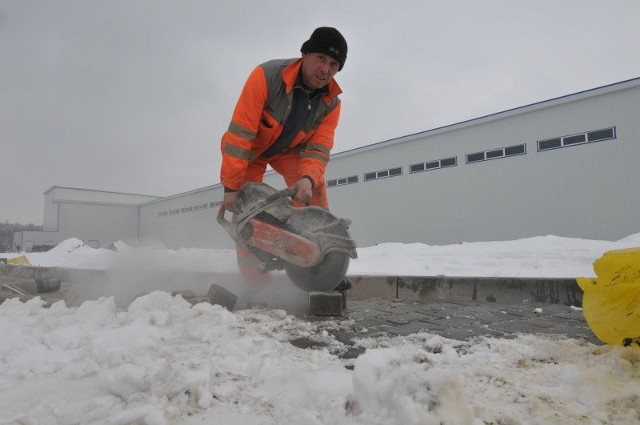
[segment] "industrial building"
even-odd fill
[[[331,210],[336,216],[352,219],[351,234],[360,247],[387,242],[442,244],[477,241],[506,240],[549,234],[575,238],[615,240],[640,231],[640,78],[637,78],[362,147],[332,155],[326,174]],[[44,232],[17,232],[14,243],[26,248],[46,242],[57,242],[76,236],[92,246],[105,247],[118,240],[133,244],[158,244],[170,248],[188,247],[215,248],[232,247],[232,241],[215,220],[224,190],[219,184],[163,198],[81,189],[54,187],[45,192]],[[280,176],[268,172],[265,182],[277,188],[284,187]]]

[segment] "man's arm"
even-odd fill
[[[237,196],[238,192],[237,190],[232,190],[225,187],[225,190],[223,200],[223,206],[226,211],[235,212],[237,212],[235,206],[235,200]]]
[[[300,152],[299,174],[301,178],[305,176],[309,177],[313,185],[324,184],[324,176],[327,162],[329,162],[331,149],[333,148],[335,130],[339,121],[341,107],[341,103],[340,103],[328,114],[327,114],[319,125],[314,134],[306,143],[305,149]]]
[[[263,111],[267,96],[266,78],[262,67],[258,66],[252,71],[243,88],[233,113],[231,122],[228,129],[223,136],[221,142],[222,164],[220,174],[221,183],[228,189],[237,191],[243,183],[246,170],[249,162],[255,159],[255,154],[251,151],[252,143],[258,132],[259,124]]]

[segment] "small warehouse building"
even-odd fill
[[[139,237],[139,206],[144,203],[162,198],[152,196],[53,186],[44,193],[44,209],[43,232],[33,231],[17,232],[14,236],[14,249],[19,246],[27,252],[38,250],[38,247],[49,247],[69,238],[77,238],[82,240],[88,245],[96,248],[105,247],[114,242],[120,240],[137,244]]]
[[[326,174],[331,210],[337,216],[353,220],[350,230],[359,247],[385,242],[421,243],[442,245],[467,241],[509,240],[548,234],[575,238],[615,240],[640,231],[640,78],[637,78],[386,141],[331,155]],[[232,240],[217,223],[215,217],[223,197],[223,189],[219,184],[163,198],[149,196],[53,187],[45,195],[44,239],[60,241],[74,236],[94,246],[104,247],[118,240],[143,244],[155,243],[167,247],[229,248]],[[284,188],[281,177],[269,172],[264,181],[277,188]],[[37,231],[15,237],[28,247],[27,238],[35,239]]]

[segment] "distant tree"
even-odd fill
[[[22,231],[42,231],[42,226],[31,223],[27,224],[11,223],[6,220],[4,222],[0,222],[0,252],[12,251],[14,233]]]

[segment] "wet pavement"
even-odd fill
[[[488,302],[439,300],[425,301],[409,301],[397,299],[378,299],[348,301],[347,308],[340,317],[322,317],[299,313],[294,315],[304,320],[318,322],[320,329],[325,331],[347,347],[339,355],[344,359],[355,358],[366,350],[357,344],[360,339],[402,336],[418,333],[429,333],[456,340],[469,341],[479,337],[514,338],[520,334],[550,335],[587,341],[598,345],[602,345],[586,323],[581,308],[558,304],[526,302],[486,303]],[[301,348],[323,348],[324,342],[314,339],[301,338],[290,342]]]
[[[582,293],[574,279],[494,278],[470,277],[408,277],[360,276],[352,278],[353,287],[348,291],[347,306],[339,320],[350,328],[336,333],[336,337],[347,343],[354,339],[374,335],[407,335],[419,332],[426,332],[457,340],[467,340],[482,336],[512,338],[520,334],[545,334],[585,340],[597,344],[602,344],[593,333],[584,319],[581,307]],[[297,315],[308,320],[318,320],[308,315]]]
[[[398,300],[375,299],[349,302],[348,308],[342,315],[354,321],[354,330],[362,334],[362,329],[366,329],[366,333],[381,332],[396,335],[406,335],[417,332],[425,332],[434,333],[447,338],[465,340],[478,336],[511,337],[521,333],[534,334],[552,334],[598,342],[586,322],[580,308],[565,305],[523,302],[517,303],[488,303],[440,300],[417,302]]]

